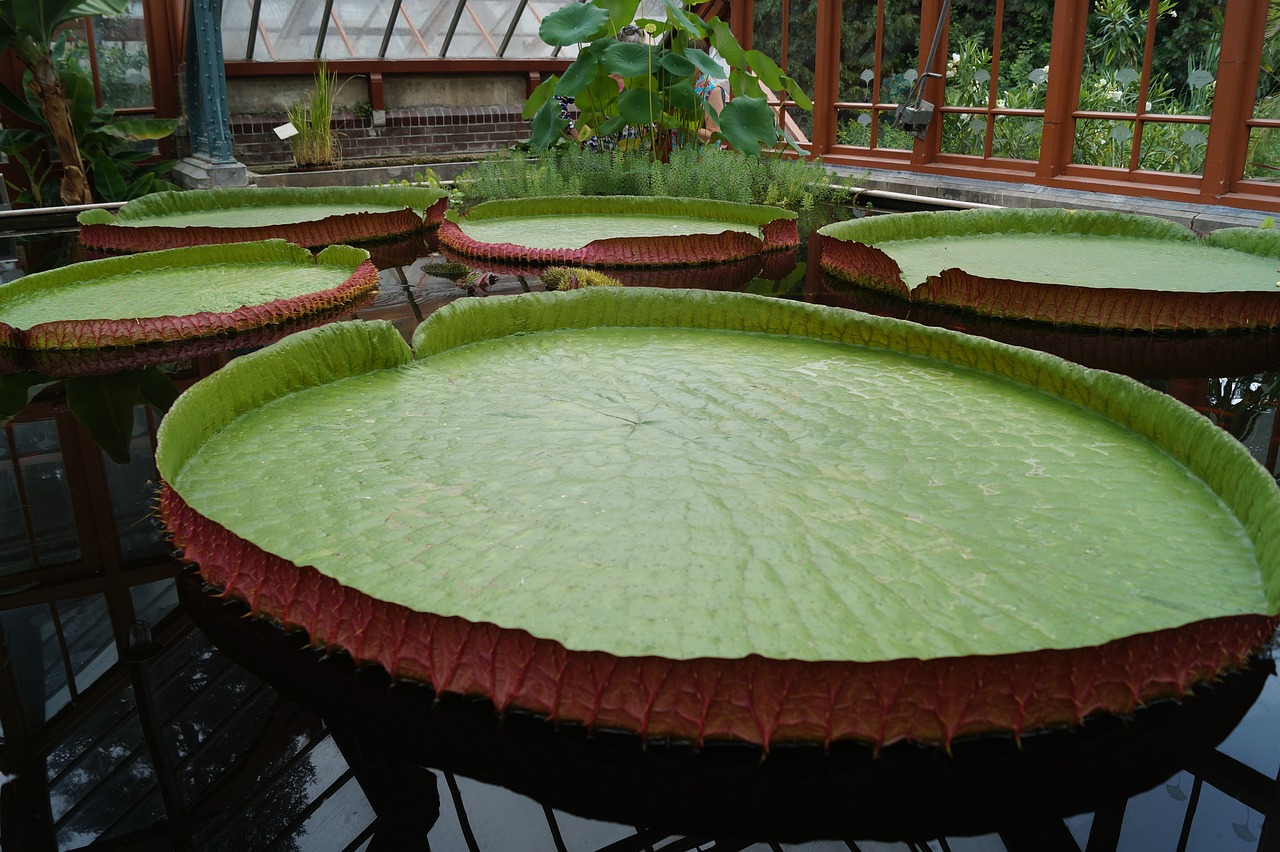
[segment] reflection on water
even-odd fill
[[[304,637],[286,634],[213,597],[171,557],[154,518],[154,436],[164,397],[105,393],[107,437],[79,401],[72,375],[111,376],[101,369],[46,363],[39,374],[10,365],[0,380],[0,402],[21,414],[5,425],[0,451],[0,768],[15,779],[0,787],[0,838],[5,849],[545,850],[1183,850],[1280,849],[1280,684],[1267,660],[1181,701],[1146,707],[1132,719],[1098,718],[1080,731],[957,743],[953,753],[898,745],[877,756],[856,745],[779,748],[768,756],[740,747],[645,746],[630,736],[555,727],[520,714],[498,719],[487,706],[452,697],[439,702],[421,686],[389,686],[380,670],[354,671],[345,657],[304,649]],[[1277,468],[1280,334],[1196,338],[1072,332],[912,307],[911,318],[1050,351],[1084,364],[1127,373],[1193,406],[1241,440],[1274,474]],[[407,339],[424,317],[455,299],[505,296],[543,289],[533,270],[461,267],[420,242],[382,247],[380,291],[358,316],[390,320]],[[627,286],[715,287],[900,315],[907,309],[827,279],[804,250],[725,268],[637,273]],[[267,339],[241,339],[179,353],[178,364],[125,364],[130,369],[160,371],[175,392]],[[67,253],[48,240],[37,243],[48,257]]]

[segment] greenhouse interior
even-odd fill
[[[1105,852],[1280,849],[1280,288],[1280,0],[0,0],[0,848],[17,850],[518,850],[638,852]]]

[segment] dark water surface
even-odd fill
[[[172,394],[270,336],[188,348],[169,366],[46,363],[46,372],[85,373],[60,382],[0,365],[0,408],[22,412],[5,427],[0,447],[0,767],[10,779],[0,790],[0,842],[4,850],[107,849],[328,850],[933,850],[1280,850],[1280,688],[1269,659],[1180,701],[1154,704],[1129,719],[1098,718],[1076,731],[959,742],[952,751],[896,745],[875,756],[859,745],[778,748],[766,756],[749,747],[648,743],[624,734],[564,728],[514,713],[500,719],[483,703],[434,696],[418,685],[390,685],[381,670],[356,671],[345,656],[305,649],[305,638],[246,617],[243,608],[215,597],[171,555],[153,514],[155,408]],[[1132,376],[1189,404],[1235,435],[1273,474],[1277,471],[1280,334],[1159,337],[1081,332],[991,321],[952,312],[914,310],[910,318],[982,334]],[[380,291],[357,315],[391,321],[407,338],[425,316],[456,299],[512,295],[543,288],[536,276],[512,270],[457,269],[421,241],[379,249]],[[862,294],[817,274],[816,256],[803,248],[799,254],[720,268],[635,273],[629,286],[701,287],[752,292],[904,316],[905,306]],[[67,236],[24,239],[19,251],[33,268],[66,261]]]

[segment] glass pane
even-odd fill
[[[949,57],[946,68],[945,103],[954,106],[987,107],[993,71],[993,51],[994,21],[976,22],[982,28],[958,39],[959,34],[953,30],[950,42],[953,51]]]
[[[50,419],[14,425],[12,431],[18,455],[18,467],[27,500],[27,508],[35,533],[37,554],[42,565],[60,564],[78,559],[81,554],[56,422]]]
[[[254,0],[224,0],[220,29],[223,43],[224,60],[243,60],[247,58],[249,27]],[[267,59],[265,52],[259,52],[261,45],[255,47],[254,59]]]
[[[1244,175],[1246,178],[1273,181],[1280,181],[1280,127],[1251,128]]]
[[[552,48],[540,39],[538,33],[542,19],[568,4],[574,0],[549,0],[545,2],[528,2],[504,55],[509,58],[547,57],[551,54]]]
[[[882,149],[910,150],[915,139],[903,130],[892,127],[893,112],[888,110],[857,110],[848,109],[838,111],[837,120],[837,143]],[[875,127],[875,135],[873,140],[872,133],[873,123]]]
[[[1131,154],[1134,122],[1121,120],[1081,119],[1076,124],[1073,160],[1077,163],[1128,169]]]
[[[53,624],[50,607],[42,604],[0,612],[0,626],[3,630],[6,647],[28,729],[33,732],[70,700],[66,686],[66,673]]]
[[[1139,169],[1176,173],[1198,174],[1203,171],[1209,129],[1209,125],[1198,125],[1174,123],[1144,123],[1140,146]]]
[[[1208,116],[1211,111],[1220,51],[1220,30],[1213,7],[1188,7],[1183,4],[1158,3],[1154,46],[1147,66],[1144,54],[1148,28],[1149,3],[1144,0],[1108,0],[1093,4],[1085,43],[1079,109],[1093,111]],[[1165,172],[1198,173],[1202,170],[1207,130],[1188,132],[1188,125],[1146,125],[1143,129],[1138,167]],[[1096,122],[1081,122],[1077,125],[1076,162],[1128,168],[1128,157],[1118,154],[1124,132],[1116,127],[1104,128],[1110,141],[1097,134]],[[1144,70],[1149,80],[1144,99],[1141,86]],[[1093,135],[1088,139],[1080,139],[1081,130]]]
[[[377,58],[387,23],[392,7],[392,0],[335,0],[321,56],[327,59]]]
[[[987,132],[987,120],[985,115],[968,113],[944,113],[943,117],[942,152],[983,157]]]
[[[313,57],[324,4],[318,0],[262,0],[254,59],[267,60],[309,59]]]
[[[145,406],[135,406],[130,448],[130,461],[127,465],[115,464],[106,455],[102,456],[111,501],[114,525],[117,532],[121,557],[127,561],[166,553],[169,548],[162,539],[160,526],[152,504],[153,483],[157,480],[152,443],[152,431]]]
[[[28,569],[32,563],[25,519],[22,509],[22,502],[19,498],[17,474],[9,454],[8,435],[0,429],[0,577]]]
[[[996,115],[993,120],[992,157],[1037,161],[1039,155],[1043,126],[1043,119],[1034,117]]]
[[[451,58],[491,58],[497,56],[502,37],[504,19],[508,21],[513,8],[506,4],[495,4],[478,0],[464,0],[462,14],[457,18],[457,24],[445,55]]]
[[[171,612],[177,608],[178,604],[176,585],[174,579],[165,579],[129,588],[130,594],[136,617],[153,626],[157,625]]]
[[[85,598],[58,601],[56,605],[77,690],[82,693],[96,680],[118,661],[117,650],[111,623],[104,596],[97,595]]]
[[[403,0],[400,19],[387,58],[399,58],[403,56],[439,56],[443,41],[451,22],[458,0]],[[398,40],[402,34],[407,35],[407,40]],[[401,52],[393,54],[392,48]]]
[[[896,104],[905,99],[916,79],[919,50],[920,3],[903,0],[879,0],[879,4],[864,0],[842,4],[841,66],[838,83],[838,100],[857,103],[872,103],[875,95],[875,82],[879,81],[879,102]],[[884,26],[879,49],[880,63],[877,67],[877,24],[878,6],[883,6]],[[812,68],[814,61],[810,58],[807,67]]]
[[[93,16],[93,27],[103,104],[117,109],[149,106],[153,104],[145,31],[141,3],[135,0],[122,15],[114,17]]]

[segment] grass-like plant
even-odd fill
[[[802,212],[821,204],[846,202],[854,187],[851,179],[834,177],[820,162],[773,157],[751,157],[711,147],[673,149],[667,162],[654,160],[642,152],[592,152],[573,145],[547,151],[513,151],[482,161],[458,175],[454,183],[467,207],[487,200],[549,196],[606,195],[669,196],[706,198],[746,203],[771,204]]]
[[[289,120],[299,132],[290,139],[296,166],[300,167],[331,166],[341,163],[340,150],[332,128],[332,116],[337,95],[341,88],[338,84],[336,74],[330,73],[325,62],[319,62],[315,76],[313,90],[307,101],[294,103],[288,109]]]

